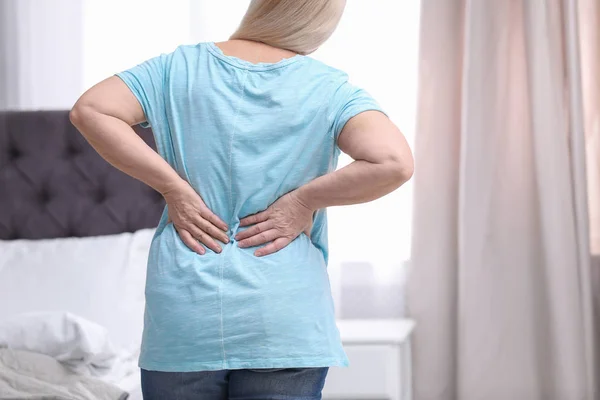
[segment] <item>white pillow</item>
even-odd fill
[[[73,366],[84,365],[89,365],[95,368],[111,368],[118,354],[110,340],[107,330],[102,326],[67,312],[33,312],[16,315],[0,321],[0,348],[4,347],[16,350],[24,350],[47,355],[59,361]]]
[[[67,312],[32,312],[17,315],[4,320],[0,320],[0,348],[6,348],[42,354],[51,357],[78,374],[97,377],[103,380],[114,384],[126,390],[132,386],[128,383],[135,378],[139,382],[137,359],[140,350],[131,351],[120,349],[113,345],[108,332],[105,328],[93,322]]]
[[[63,238],[55,239],[0,241],[0,320],[19,314],[34,311],[65,311],[85,318],[106,327],[111,339],[120,347],[131,349],[140,343],[143,325],[144,289],[148,253],[154,229],[145,229],[137,232],[85,238]]]

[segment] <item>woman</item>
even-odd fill
[[[405,139],[368,93],[349,84],[346,74],[306,56],[320,46],[334,31],[346,2],[339,0],[253,0],[240,26],[228,42],[182,46],[99,83],[84,94],[71,111],[71,120],[101,156],[116,167],[152,187],[163,195],[167,204],[153,239],[148,264],[144,333],[139,365],[142,369],[142,388],[146,399],[301,399],[319,399],[328,367],[348,365],[336,325],[326,266],[328,256],[326,207],[371,201],[393,191],[410,178],[414,162]],[[159,154],[147,146],[130,128],[136,124],[152,125]],[[335,172],[340,149],[356,161]]]

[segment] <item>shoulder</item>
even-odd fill
[[[199,55],[208,53],[209,49],[209,42],[201,42],[194,44],[184,44],[177,46],[174,50],[165,53],[161,53],[159,57],[166,61],[174,61],[186,59],[187,61],[194,60],[194,57],[198,57]]]
[[[191,44],[185,44],[177,46],[174,50],[169,53],[163,53],[162,56],[164,56],[168,59],[186,58],[190,56],[194,56],[207,51],[207,43],[203,43]]]
[[[178,46],[171,51],[170,52],[162,53],[156,58],[160,60],[163,68],[167,76],[171,75],[180,76],[182,71],[184,71],[191,67],[193,68],[197,67],[199,63],[206,59],[208,51],[207,43],[198,43],[196,44],[183,44]]]
[[[307,56],[307,63],[306,63],[313,73],[320,75],[324,78],[334,83],[336,82],[340,83],[347,82],[349,78],[347,73],[339,69],[329,65],[319,60],[317,60],[311,57]]]
[[[349,85],[349,75],[344,71],[329,65],[321,61],[315,59],[311,57],[307,57],[305,64],[305,71],[304,78],[307,87],[315,88],[318,93],[326,98],[330,99],[329,104],[333,103],[334,98],[338,95],[343,88]]]
[[[330,104],[333,108],[337,107],[339,102],[343,102],[352,93],[360,89],[351,83],[349,76],[345,71],[329,65],[321,61],[310,58],[310,67],[315,75],[320,77],[322,87],[326,88],[328,98],[330,99]]]

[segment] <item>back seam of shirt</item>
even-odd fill
[[[245,83],[248,75],[248,71],[244,69],[244,74],[241,80],[240,89],[240,98],[237,105],[233,119],[232,127],[230,136],[229,157],[229,167],[228,171],[229,185],[229,202],[231,213],[231,218],[234,218],[233,202],[232,193],[232,168],[233,146],[233,142],[237,126],[237,121],[241,104],[244,98],[245,87]]]
[[[248,71],[246,70],[241,81],[240,88],[240,98],[237,105],[233,119],[230,137],[229,156],[229,166],[228,170],[229,186],[229,203],[232,219],[234,218],[233,202],[232,195],[232,167],[233,145],[233,141],[237,125],[237,121],[239,114],[240,107],[244,97],[245,84],[248,73]],[[220,298],[220,323],[221,343],[221,347],[223,359],[223,368],[226,368],[227,361],[224,340],[223,306],[223,281],[225,260],[224,259],[225,253],[222,257],[220,268],[219,296]]]

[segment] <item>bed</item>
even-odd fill
[[[0,321],[14,319],[19,316],[46,313],[55,320],[45,322],[46,336],[52,323],[62,329],[69,324],[81,332],[80,319],[102,327],[112,344],[128,353],[121,366],[133,373],[123,373],[115,383],[130,393],[129,399],[141,398],[136,355],[141,338],[146,260],[153,232],[164,206],[162,195],[112,167],[100,157],[70,123],[67,111],[0,111]],[[136,132],[151,146],[155,146],[151,130],[135,127]],[[31,335],[36,331],[29,326],[25,334]],[[36,337],[31,337],[30,344],[36,345]],[[3,333],[0,329],[0,348]]]

